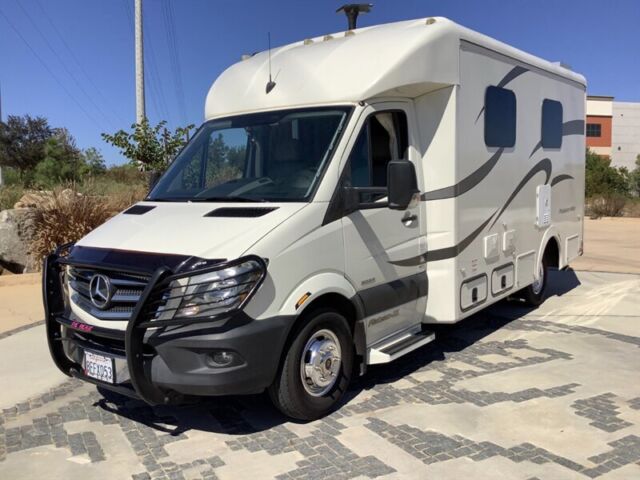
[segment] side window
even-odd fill
[[[390,160],[404,157],[408,145],[407,122],[405,113],[400,111],[392,111],[373,114],[367,120],[362,129],[350,154],[348,167],[352,187],[387,187],[387,165]]]
[[[548,99],[544,99],[542,106],[541,142],[543,148],[561,148],[562,142],[563,108],[560,102]]]
[[[486,88],[485,97],[485,121],[484,134],[485,144],[490,147],[514,147],[516,139],[516,100],[514,92],[510,90],[493,86]]]

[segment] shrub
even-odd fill
[[[622,216],[623,213],[628,200],[625,196],[615,193],[592,197],[587,203],[587,214],[592,218],[599,218],[604,216],[609,217],[613,217]]]
[[[586,156],[585,189],[585,196],[588,198],[600,195],[610,195],[615,194],[624,196],[628,196],[630,184],[629,173],[626,168],[620,168],[612,167],[610,158],[600,156],[587,149]]]
[[[36,262],[60,245],[78,240],[116,214],[136,201],[135,192],[125,192],[118,195],[103,196],[79,193],[76,189],[57,189],[52,192],[47,200],[40,203],[34,210],[33,217],[34,233],[30,247],[30,252]]]
[[[15,203],[21,198],[24,193],[23,187],[18,185],[13,185],[7,186],[0,187],[0,211],[14,208]]]

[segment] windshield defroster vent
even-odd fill
[[[251,217],[250,218],[260,217],[269,213],[277,209],[279,207],[223,207],[215,209],[204,215],[206,217],[220,217],[243,218]]]

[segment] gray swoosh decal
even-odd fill
[[[542,140],[540,140],[536,145],[532,151],[529,157],[530,159],[542,146]]]
[[[479,234],[483,231],[486,226],[496,214],[496,212],[491,216],[459,243],[455,246],[429,251],[424,254],[406,259],[395,261],[389,261],[389,263],[399,266],[416,266],[427,262],[428,261],[437,261],[455,257],[465,250]]]
[[[537,163],[525,176],[518,185],[501,208],[489,228],[493,227],[503,213],[524,186],[538,173],[543,172],[547,175],[544,184],[548,184],[552,170],[552,164],[549,158],[544,158]]]
[[[563,133],[562,131],[563,136],[570,135],[584,134],[585,121],[581,119],[573,120],[563,123]]]
[[[563,123],[562,128],[562,136],[584,134],[584,120],[572,120]],[[531,153],[529,159],[542,147],[542,139],[536,145]]]
[[[505,148],[499,148],[491,157],[491,158],[476,170],[456,184],[451,186],[423,193],[420,197],[422,201],[427,201],[451,198],[458,196],[470,190],[480,183],[489,173],[497,163]]]
[[[570,175],[566,174],[562,174],[557,176],[552,179],[551,184],[552,187],[561,182],[567,180],[572,180],[575,178]]]
[[[527,68],[520,66],[516,66],[508,72],[498,84],[498,87],[502,88],[516,78],[521,75],[529,71]]]
[[[537,173],[544,172],[546,175],[545,184],[549,183],[552,169],[552,164],[549,158],[545,158],[539,162],[528,172],[509,197],[503,206],[493,214],[458,244],[450,247],[430,251],[420,255],[406,259],[394,261],[389,261],[389,263],[399,266],[416,266],[431,261],[442,260],[455,257],[467,248],[484,229],[491,220],[494,219],[489,228],[493,227],[502,214],[521,190]],[[575,179],[571,175],[565,174],[560,174],[553,178],[551,182],[551,187],[563,181]]]
[[[496,86],[502,88],[506,85],[519,76],[529,71],[527,68],[520,66],[516,66],[510,70],[500,81]],[[476,123],[485,110],[485,106],[483,106],[476,117],[475,122]]]

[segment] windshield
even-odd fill
[[[149,195],[148,200],[161,201],[305,201],[310,198],[332,153],[346,122],[350,108],[328,107],[326,108],[300,109],[250,114],[207,122],[180,153]]]

